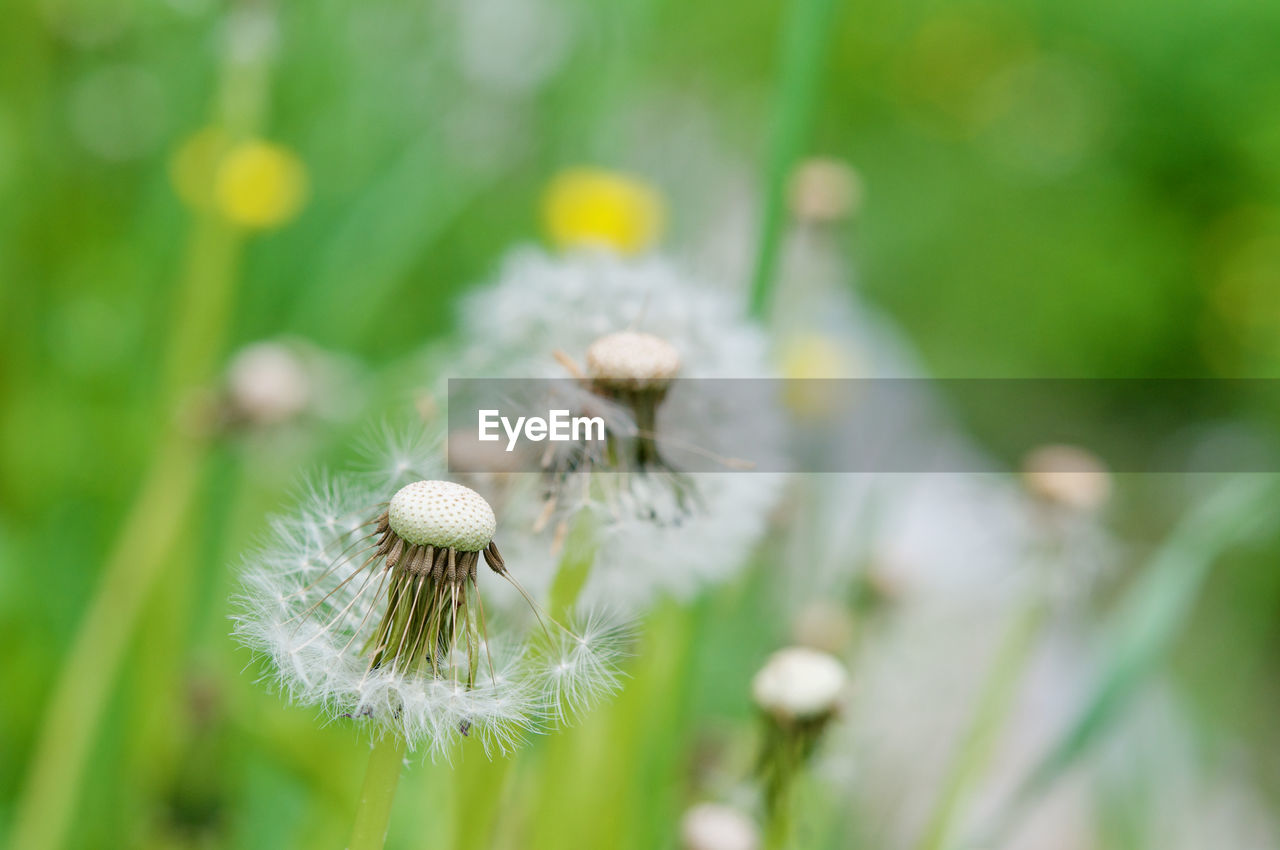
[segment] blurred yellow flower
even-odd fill
[[[235,143],[222,128],[208,127],[194,134],[177,151],[170,164],[170,177],[180,198],[193,209],[204,211],[215,210],[232,223],[247,228],[263,229],[282,226],[296,216],[305,201],[307,182],[305,166],[295,154],[281,146],[257,140]]]
[[[834,415],[849,396],[849,392],[836,392],[819,382],[826,379],[846,379],[858,377],[861,371],[855,353],[840,340],[818,333],[806,333],[789,338],[778,353],[781,376],[789,381],[783,395],[785,402],[794,414],[802,419],[818,421],[824,420]]]
[[[839,340],[820,333],[807,333],[793,336],[785,342],[780,353],[780,367],[783,378],[795,380],[850,378],[858,375],[857,358],[847,345]]]
[[[250,141],[236,146],[220,162],[214,179],[214,191],[218,209],[231,222],[248,228],[268,228],[280,226],[293,218],[301,208],[306,194],[306,171],[300,159],[286,148],[259,141]]]
[[[593,168],[575,168],[564,171],[552,180],[545,193],[543,201],[544,226],[551,241],[562,249],[589,245],[604,246],[623,254],[637,254],[651,247],[660,237],[664,224],[663,202],[658,192],[644,182],[619,173]]]

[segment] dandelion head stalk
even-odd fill
[[[494,540],[498,520],[488,502],[475,491],[450,481],[415,477],[380,502],[381,488],[328,477],[312,486],[296,511],[273,522],[270,542],[249,559],[236,629],[243,641],[272,660],[277,681],[296,701],[324,706],[331,718],[351,718],[379,734],[390,731],[433,754],[445,753],[460,737],[478,735],[486,750],[504,751],[615,687],[619,631],[595,624],[571,628],[544,615],[508,570]],[[480,561],[527,599],[531,618],[488,617],[480,592]],[[386,470],[401,474],[413,464],[404,445],[392,447]]]

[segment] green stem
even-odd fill
[[[586,511],[580,511],[573,519],[565,540],[563,552],[551,587],[549,603],[551,615],[563,624],[571,618],[578,599],[590,575],[598,549],[595,519]]]
[[[785,211],[786,184],[795,162],[802,154],[812,129],[822,68],[833,23],[835,0],[792,0],[783,36],[780,75],[774,110],[774,121],[766,179],[764,204],[757,244],[757,250],[749,304],[750,315],[762,319],[767,314],[778,265]]]
[[[456,790],[454,804],[454,837],[451,850],[485,850],[492,847],[505,794],[514,762],[511,756],[490,759],[478,745],[468,747],[454,773],[452,784]]]
[[[770,781],[772,786],[769,790],[764,846],[766,850],[785,850],[793,846],[794,802],[796,781],[800,770],[799,759],[795,758],[790,741],[781,741],[774,755],[778,763],[773,766],[774,774]]]
[[[990,759],[1000,731],[1007,718],[1048,611],[1048,605],[1043,594],[1038,594],[1017,616],[999,648],[994,665],[982,690],[972,721],[951,765],[942,790],[921,840],[917,846],[918,850],[943,850],[947,845],[956,815],[974,783],[982,777]]]
[[[407,741],[399,734],[387,734],[376,742],[371,752],[348,850],[381,850],[384,846],[393,802],[402,770]]]

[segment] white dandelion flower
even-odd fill
[[[742,812],[730,806],[714,803],[700,803],[687,810],[681,819],[680,832],[682,847],[686,850],[757,850],[761,843],[760,831],[752,819]]]
[[[572,443],[568,454],[552,455],[543,475],[505,479],[505,486],[539,488],[542,508],[524,517],[508,516],[539,532],[517,551],[529,585],[545,589],[556,570],[560,545],[576,517],[589,514],[596,528],[595,563],[580,599],[635,612],[662,594],[683,599],[740,568],[763,533],[782,484],[781,474],[737,471],[730,458],[712,472],[683,472],[667,459],[723,445],[726,428],[738,433],[751,429],[750,443],[765,464],[776,460],[782,425],[777,411],[751,404],[750,393],[717,392],[702,396],[695,379],[766,378],[771,376],[764,333],[744,318],[739,300],[689,277],[660,257],[622,258],[610,253],[585,251],[553,256],[528,248],[510,256],[495,284],[473,294],[461,305],[461,338],[485,340],[457,354],[446,371],[450,377],[561,379],[577,393],[570,404],[603,416],[609,434],[627,442],[626,451],[593,452],[590,441]]]
[[[453,482],[423,477],[429,466],[425,443],[389,439],[377,465],[384,483],[368,474],[351,478],[322,477],[309,485],[293,513],[272,520],[269,542],[247,559],[236,629],[239,638],[272,661],[276,683],[296,702],[322,706],[331,718],[348,717],[377,734],[391,730],[431,755],[444,754],[463,736],[478,736],[487,751],[508,751],[531,732],[540,731],[617,686],[618,632],[596,620],[579,629],[565,627],[537,609],[522,622],[486,609],[480,591],[480,565],[519,588],[493,541],[498,522],[490,505],[475,491]]]
[[[840,661],[828,653],[806,647],[789,647],[774,653],[752,679],[752,697],[761,710],[783,722],[804,722],[830,716],[837,710],[840,698],[847,686],[847,673]]]

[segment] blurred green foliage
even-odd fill
[[[1280,350],[1280,4],[1255,0],[1211,4],[865,1],[841,5],[813,150],[850,160],[864,177],[867,198],[847,238],[863,290],[906,329],[935,373],[946,376],[1273,376]],[[462,3],[318,2],[280,5],[264,135],[295,149],[310,170],[311,199],[296,223],[247,241],[226,350],[259,338],[297,335],[381,367],[450,329],[452,297],[488,275],[509,245],[537,238],[538,193],[557,168],[584,162],[641,170],[684,154],[667,118],[720,152],[726,173],[753,175],[763,157],[781,6],[775,3],[546,0],[565,29],[559,62],[536,87],[501,86],[467,73],[467,51],[502,52],[503,44],[460,29]],[[0,33],[0,664],[0,834],[4,834],[51,684],[168,415],[157,388],[191,217],[169,185],[170,155],[213,114],[229,27],[262,4],[183,0],[22,0],[7,5]],[[311,715],[261,691],[225,632],[230,566],[304,466],[348,454],[339,435],[325,431],[293,449],[251,437],[220,440],[204,468],[197,509],[174,557],[194,579],[158,588],[101,728],[71,835],[75,846],[338,847],[349,825],[366,749],[343,727],[318,728]],[[574,790],[552,827],[533,825],[538,846],[597,846],[605,812],[626,836],[608,846],[666,847],[697,763],[688,754],[751,727],[744,686],[760,658],[784,636],[786,625],[756,615],[769,604],[752,577],[703,601],[665,657],[692,656],[659,695],[648,653],[618,707],[531,751],[518,790],[543,760]],[[1225,726],[1274,750],[1280,579],[1270,552],[1232,558],[1213,578],[1178,657],[1209,730]],[[448,773],[440,767],[409,771],[392,824],[393,847],[439,846],[449,825],[430,810],[452,806]],[[718,224],[706,196],[732,180],[680,183],[675,170],[650,175],[672,198],[670,243],[677,251],[704,241]],[[1162,523],[1159,486],[1137,482],[1127,516],[1138,541],[1152,540]],[[649,695],[666,706],[635,742],[608,737]],[[601,739],[617,746],[583,768],[571,761]],[[1259,756],[1257,765],[1280,800],[1280,766]]]

